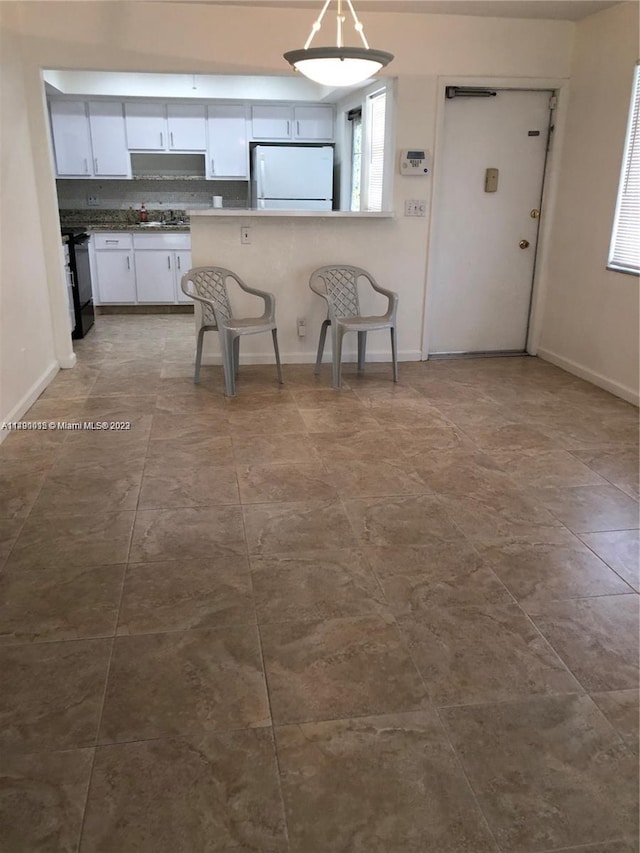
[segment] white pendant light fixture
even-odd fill
[[[343,13],[342,0],[337,0],[337,34],[335,46],[317,47],[310,47],[312,41],[321,27],[324,16],[332,0],[325,0],[321,13],[314,23],[304,48],[287,52],[283,56],[294,68],[310,79],[323,85],[334,87],[353,85],[368,79],[394,59],[392,54],[381,50],[371,49],[364,34],[363,26],[356,14],[351,0],[346,0],[353,19],[355,29],[361,38],[364,47],[345,47],[343,41],[343,29],[346,17]]]

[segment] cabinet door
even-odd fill
[[[208,111],[208,137],[207,178],[248,178],[248,150],[247,127],[245,107],[241,105],[210,105]]]
[[[147,150],[151,151],[164,150],[168,149],[168,136],[165,105],[153,102],[145,103],[125,103],[125,116],[128,150]]]
[[[332,141],[334,137],[333,118],[333,106],[301,106],[294,108],[294,122],[293,127],[295,140],[314,140]]]
[[[100,304],[111,303],[135,303],[136,299],[135,274],[133,255],[133,251],[107,250],[95,252],[95,263]]]
[[[252,134],[254,139],[291,139],[292,112],[291,108],[287,106],[270,105],[252,106]]]
[[[92,176],[91,159],[91,144],[85,103],[81,101],[51,101],[50,106],[51,121],[57,176]]]
[[[162,250],[152,250],[150,251],[136,251],[135,255],[136,269],[136,281],[137,299],[139,303],[175,303],[176,299],[175,290],[175,272],[174,268],[175,260],[173,252]]]
[[[130,158],[127,147],[124,116],[122,103],[116,102],[101,102],[89,102],[89,118],[93,156],[93,168],[95,176],[107,176],[130,177],[131,173]]]
[[[169,146],[171,150],[182,151],[206,151],[206,129],[205,106],[194,104],[171,104],[167,106],[168,116]]]
[[[181,303],[194,304],[194,300],[184,294],[181,288],[181,279],[183,275],[191,269],[192,260],[191,259],[191,251],[175,252],[176,267],[177,300]]]

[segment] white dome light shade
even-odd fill
[[[296,69],[310,79],[322,85],[333,87],[348,86],[362,82],[368,79],[394,59],[393,55],[384,51],[354,47],[350,48],[340,47],[320,47],[295,50],[284,54],[284,58]]]

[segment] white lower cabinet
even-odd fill
[[[136,268],[137,294],[139,303],[173,303],[180,302],[180,280],[182,273],[188,271],[190,264],[190,234],[170,232],[151,234],[133,234]]]
[[[195,302],[191,298],[185,295],[181,288],[181,279],[183,275],[191,269],[191,252],[189,251],[175,252],[176,264],[176,274],[177,296],[177,301],[180,303],[192,304]]]
[[[94,293],[94,303],[99,304],[136,304],[136,281],[133,251],[129,248],[131,244],[131,238],[128,234],[113,236],[110,244],[108,240],[111,235],[101,234],[98,242],[94,244],[94,267],[97,286]]]
[[[135,252],[136,270],[137,297],[138,303],[172,303],[176,301],[175,282],[175,260],[173,252],[157,250]]]
[[[119,232],[108,233],[100,232],[93,236],[94,271],[97,284],[94,295],[95,304],[188,304],[193,301],[185,296],[180,289],[181,276],[191,268],[190,235],[185,233],[169,232],[150,234]]]

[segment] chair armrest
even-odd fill
[[[242,290],[249,294],[262,298],[265,304],[264,313],[261,319],[266,321],[275,322],[275,297],[272,293],[248,286],[248,285],[238,278],[234,276],[235,280]]]
[[[368,279],[373,289],[377,292],[387,297],[388,301],[388,309],[384,317],[390,318],[394,317],[397,309],[398,301],[398,294],[381,286],[371,278]]]

